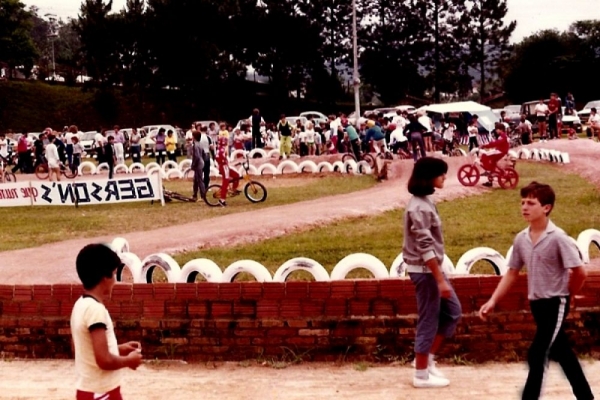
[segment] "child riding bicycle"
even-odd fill
[[[239,194],[240,192],[238,189],[240,178],[239,173],[233,169],[230,170],[228,158],[228,144],[229,140],[227,136],[223,135],[219,135],[217,145],[216,159],[219,168],[219,172],[222,176],[221,193],[219,204],[224,207],[227,205],[226,200],[229,183],[232,182],[232,189],[234,193]]]
[[[495,140],[485,145],[481,146],[482,149],[494,149],[491,151],[481,155],[481,166],[489,175],[496,170],[498,161],[505,157],[508,152],[510,147],[504,124],[500,123],[496,123],[495,128],[498,138]],[[492,186],[492,182],[488,181],[483,184],[485,186]]]

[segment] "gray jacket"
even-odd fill
[[[437,258],[439,264],[441,267],[444,257],[444,246],[441,222],[436,206],[429,197],[421,197],[413,196],[407,206],[404,215],[404,229],[403,258],[408,265],[423,266],[428,261],[433,258]]]
[[[204,149],[200,146],[198,142],[194,141],[192,144],[191,152],[192,156],[192,160],[191,169],[195,171],[202,171],[204,167],[205,161],[204,162],[205,157],[205,153]]]

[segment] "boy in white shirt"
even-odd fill
[[[534,111],[536,115],[539,129],[540,139],[542,141],[547,140],[547,116],[549,112],[548,106],[544,103],[544,99],[540,99],[540,101],[535,107]]]
[[[600,116],[597,112],[597,108],[593,107],[592,106],[590,116],[588,121],[590,128],[591,134],[590,139],[593,139],[595,135],[596,137],[600,138]]]
[[[45,154],[48,165],[49,175],[49,180],[53,182],[53,176],[56,175],[56,181],[60,181],[60,168],[61,164],[58,152],[57,146],[54,144],[55,140],[55,136],[51,133],[48,137],[49,143],[45,149]]]

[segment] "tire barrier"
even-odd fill
[[[318,169],[317,164],[313,161],[309,160],[305,160],[298,164],[298,172],[301,173],[308,172],[313,173],[317,173]]]
[[[317,165],[318,169],[318,172],[332,172],[334,171],[333,166],[331,163],[327,162],[321,162]]]
[[[273,149],[269,151],[268,150],[267,157],[270,158],[279,158],[281,154],[279,153],[281,152],[277,149]]]
[[[161,168],[161,167],[158,163],[154,162],[149,162],[151,163],[146,164],[146,171],[150,170],[152,168]]]
[[[136,254],[127,252],[123,252],[118,254],[120,258],[123,265],[117,269],[117,273],[116,278],[117,282],[124,282],[124,276],[123,274],[125,270],[129,270],[133,280],[133,283],[147,283],[144,279],[142,272],[142,262]]]
[[[516,159],[520,158],[519,157],[518,153],[514,150],[509,150],[507,154],[510,157]]]
[[[259,172],[257,167],[253,165],[250,164],[248,167],[248,174],[251,175],[259,175]],[[239,167],[237,170],[237,171],[241,177],[242,176],[245,174],[246,174],[245,168],[243,166],[239,166]]]
[[[223,273],[217,264],[208,259],[195,259],[186,263],[181,270],[179,280],[182,283],[194,283],[199,274],[208,282],[212,282],[217,283],[222,282]]]
[[[355,160],[348,160],[344,162],[344,167],[343,171],[346,173],[350,174],[351,173],[357,175],[355,174],[360,174],[359,170],[358,165]]]
[[[146,169],[146,173],[149,175],[156,173],[160,175],[161,179],[165,179],[167,177],[161,167],[154,166],[150,168],[148,168]]]
[[[165,174],[170,170],[174,169],[179,170],[179,166],[175,161],[169,160],[165,162],[162,165],[163,172],[165,172]]]
[[[600,251],[600,231],[595,229],[587,229],[579,234],[577,238],[576,242],[580,251],[584,263],[588,264],[590,261],[590,257],[589,253],[590,247],[593,243]]]
[[[277,167],[276,167],[272,164],[265,163],[267,164],[263,164],[258,167],[258,174],[261,175],[269,174],[272,175],[276,175],[277,173]]]
[[[504,275],[507,269],[506,260],[500,253],[493,249],[488,247],[478,247],[468,251],[462,255],[456,265],[455,270],[456,274],[469,274],[471,269],[477,261],[484,260],[489,262],[494,269],[496,275]]]
[[[116,165],[114,168],[114,172],[115,174],[122,173],[127,174],[129,173],[129,169],[127,165],[121,163],[121,164]]]
[[[404,262],[402,253],[400,253],[392,263],[389,273],[391,278],[402,277],[407,276],[407,264]],[[451,275],[456,273],[454,265],[447,255],[444,255],[444,257],[442,265],[442,269],[447,275]]]
[[[528,149],[524,148],[522,148],[518,150],[518,159],[530,159],[531,157],[531,153]]]
[[[96,166],[93,162],[89,161],[84,161],[79,165],[78,170],[79,175],[85,175],[84,172],[88,170],[90,175],[94,175],[96,172],[97,167]]]
[[[191,168],[192,162],[192,160],[190,159],[184,159],[186,160],[182,160],[178,165],[179,171],[180,169],[183,173],[184,172],[188,169]]]
[[[229,157],[230,162],[231,161],[235,161],[239,158],[241,158],[245,157],[246,153],[246,151],[244,150],[233,150]]]
[[[165,174],[165,178],[170,181],[173,180],[179,180],[183,179],[183,175],[184,176],[181,170],[177,169],[169,169]]]
[[[346,171],[344,163],[340,161],[337,161],[332,164],[333,170],[333,172],[343,173]]]
[[[309,273],[314,277],[315,281],[329,281],[330,279],[329,275],[325,268],[318,262],[309,258],[299,257],[287,261],[278,268],[273,277],[273,282],[285,282],[290,274],[296,271],[305,271]]]
[[[104,172],[108,173],[109,169],[109,168],[108,164],[104,162],[104,163],[99,164],[96,168],[94,174],[96,175]]]
[[[267,158],[268,156],[267,152],[264,150],[260,148],[256,148],[252,150],[251,150],[248,155],[250,159],[259,158]]]
[[[132,163],[129,167],[129,173],[141,172],[142,173],[146,171],[146,168],[144,164],[137,162],[136,163]]]
[[[277,167],[277,174],[284,174],[285,171],[293,173],[298,173],[299,171],[298,164],[290,160],[285,160],[280,163]]]
[[[177,262],[170,256],[164,253],[158,253],[147,256],[141,263],[141,276],[144,282],[149,283],[153,283],[153,274],[156,268],[160,269],[165,273],[168,282],[178,282],[180,276],[181,270]]]
[[[372,173],[372,169],[368,163],[367,161],[362,160],[360,161],[359,161],[357,165],[359,173],[363,174],[367,174],[367,175]]]
[[[130,251],[129,242],[125,239],[120,237],[116,237],[110,244],[110,248],[118,254],[128,252]]]
[[[251,260],[241,260],[233,263],[226,268],[223,272],[222,278],[222,282],[233,282],[237,276],[241,273],[247,273],[253,275],[257,282],[272,282],[272,278],[270,272],[261,264],[255,261]]]
[[[367,270],[372,273],[375,279],[385,279],[390,278],[389,272],[384,264],[377,258],[369,254],[361,253],[353,254],[347,256],[339,262],[333,269],[331,273],[331,280],[341,280],[345,279],[348,273],[355,269],[362,268]]]

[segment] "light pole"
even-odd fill
[[[358,58],[357,35],[357,27],[356,4],[356,0],[353,0],[352,5],[353,29],[353,83],[354,89],[355,107],[355,111],[356,119],[355,126],[358,126],[358,122],[360,117],[360,81],[358,67]]]
[[[49,24],[49,30],[47,35],[51,43],[52,55],[52,80],[56,80],[55,52],[54,54],[54,43],[55,39],[58,35],[56,31],[56,15],[52,14],[44,14],[48,18]]]

